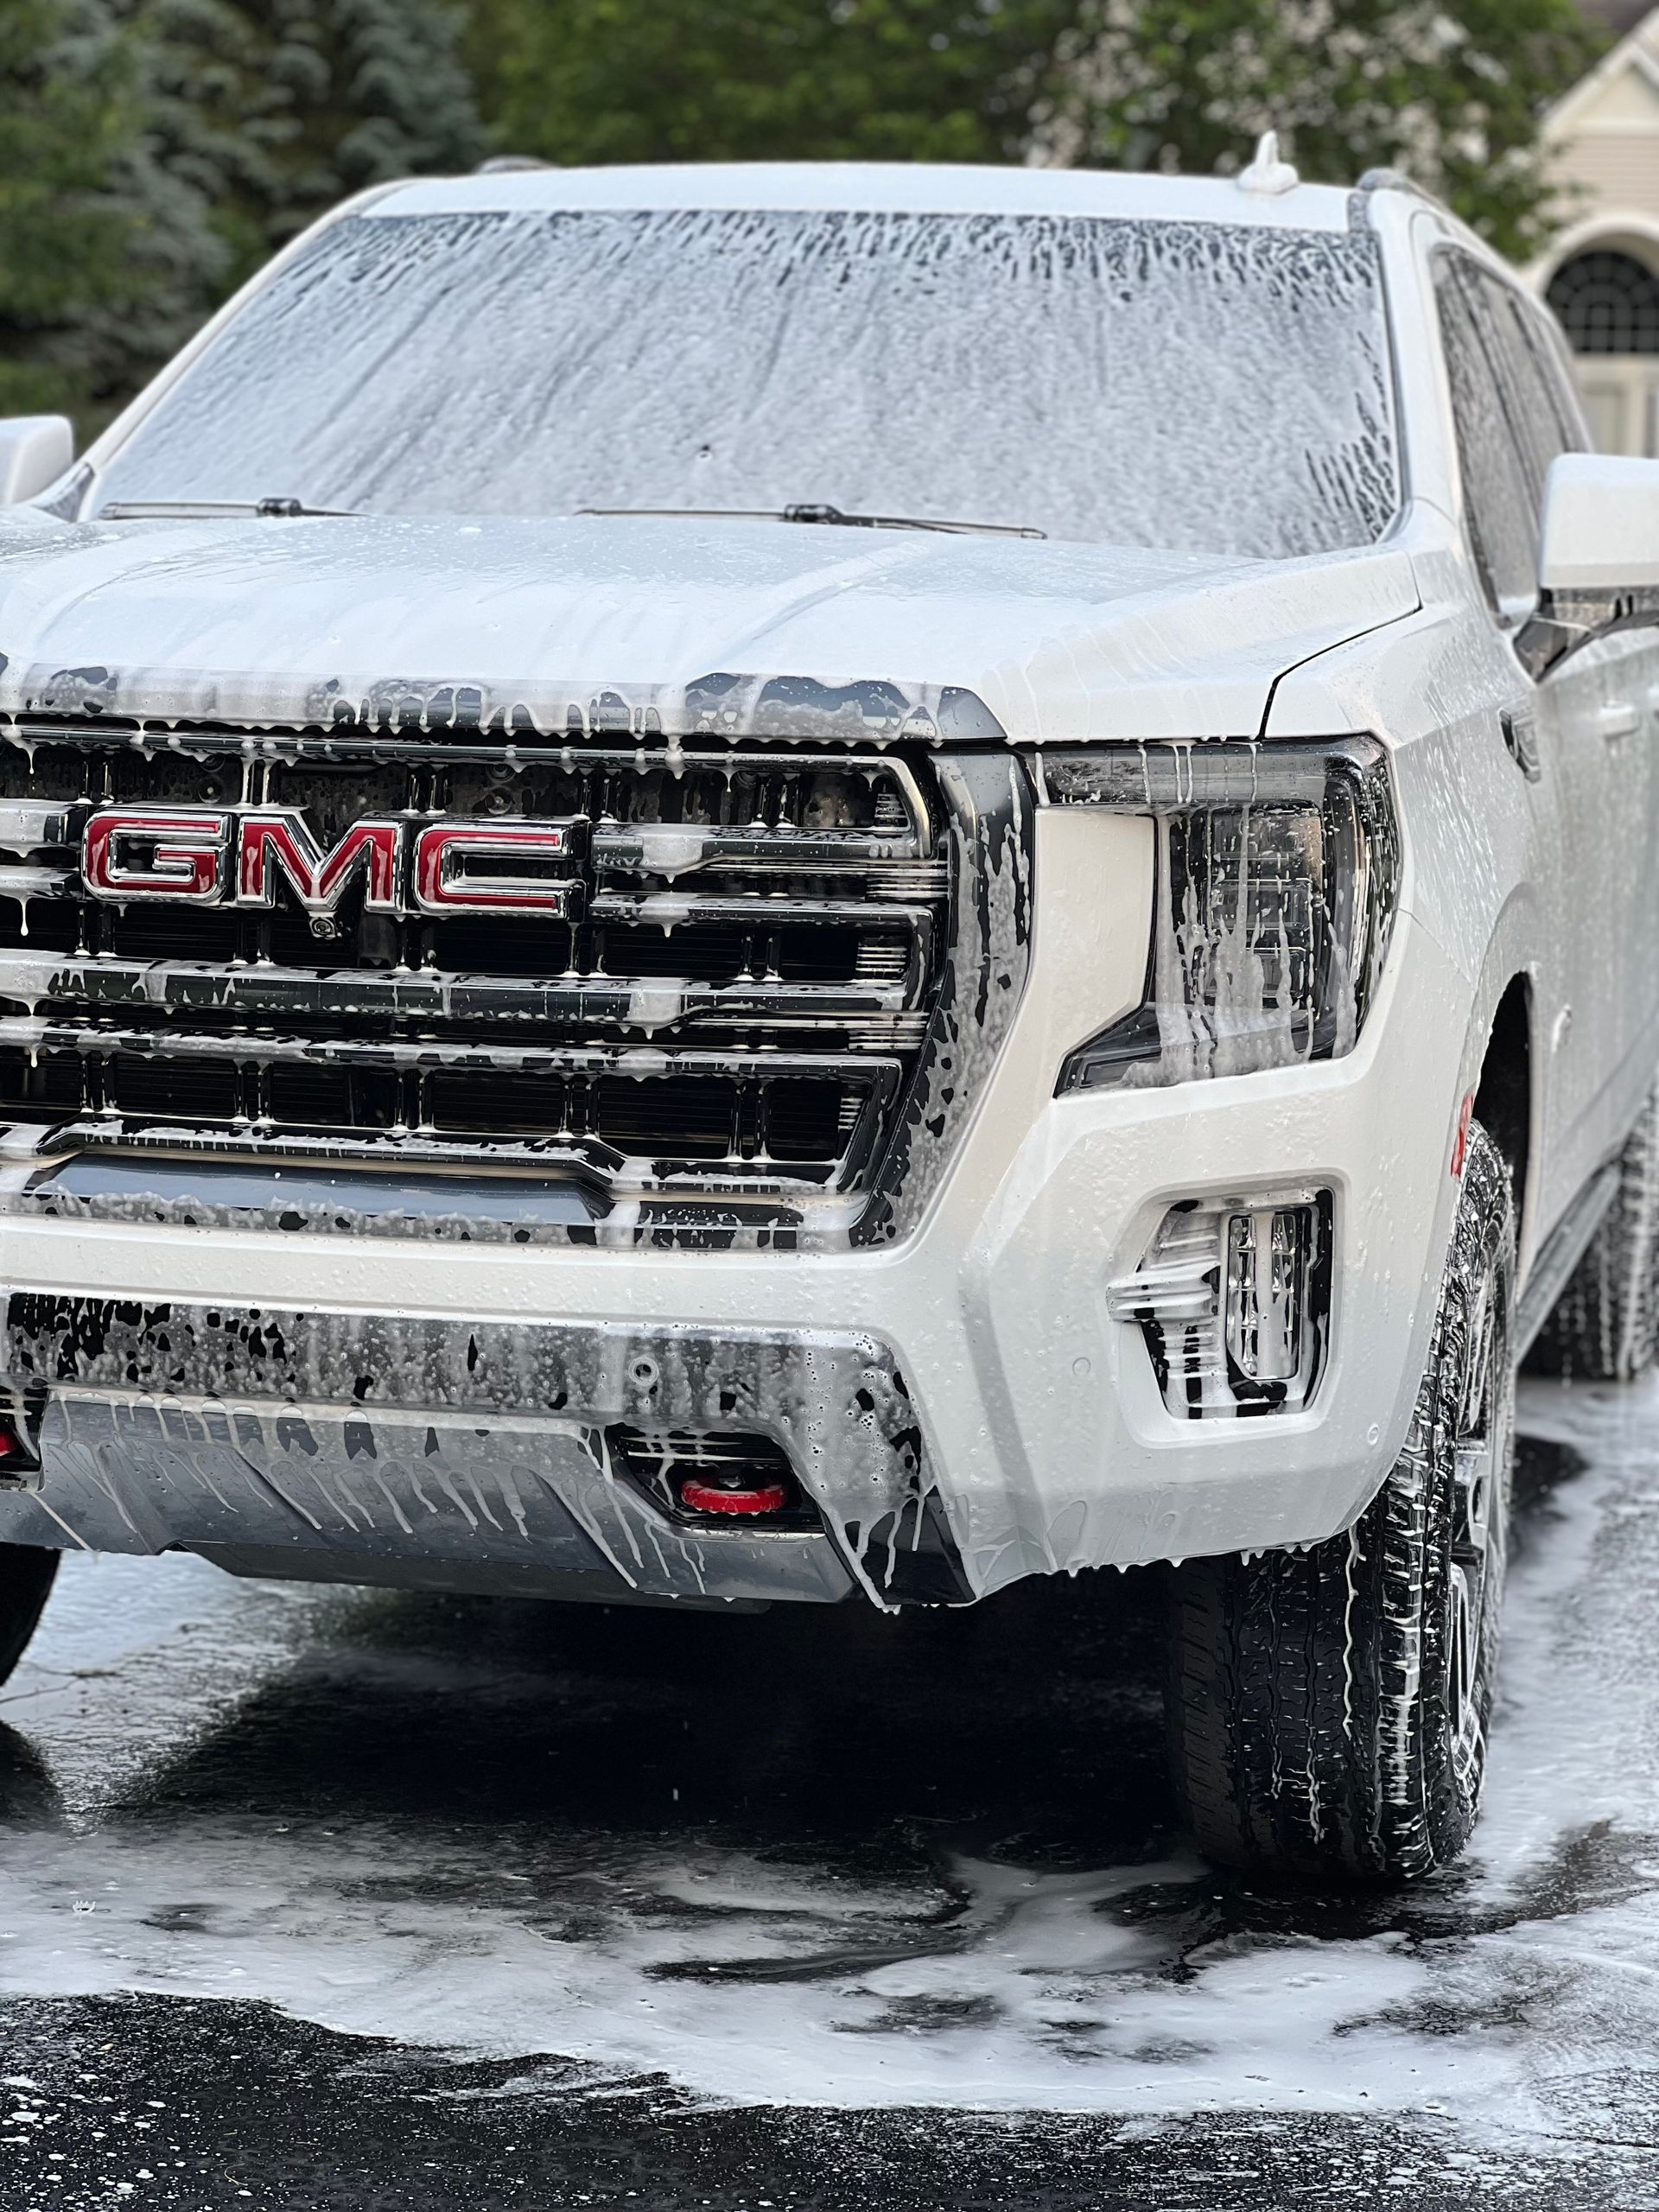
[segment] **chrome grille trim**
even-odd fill
[[[574,1023],[619,1032],[618,1044],[719,1022],[761,1032],[826,1028],[848,1033],[860,1048],[909,1049],[919,1042],[928,1021],[925,1010],[907,1008],[905,986],[873,981],[818,988],[786,983],[720,986],[683,982],[547,981],[432,971],[387,974],[370,970],[318,973],[273,966],[219,967],[207,963],[61,958],[0,947],[0,1001],[111,1011],[161,1006],[171,1012],[353,1020],[400,1016],[459,1022]],[[54,1027],[52,1039],[35,1036],[35,1017],[0,1017],[0,1043],[67,1045],[72,1035],[84,1050],[121,1049],[102,1029]],[[168,1032],[156,1050],[193,1050],[184,1035]],[[253,1055],[261,1040],[244,1038],[237,1046]]]
[[[646,1199],[653,1188],[730,1213],[753,1198],[775,1221],[781,1200],[805,1235],[844,1242],[871,1208],[906,1093],[928,1059],[954,941],[959,879],[975,852],[934,759],[764,747],[451,742],[335,732],[246,732],[29,717],[1,728],[0,760],[13,769],[0,809],[0,1052],[18,1072],[0,1113],[42,1147],[218,1152],[450,1166],[579,1163],[618,1199]],[[668,810],[682,794],[724,791],[738,818],[676,821],[587,811],[585,909],[541,974],[524,949],[509,973],[408,955],[428,923],[399,918],[392,956],[366,950],[367,925],[315,946],[316,966],[271,956],[270,918],[213,909],[203,921],[239,933],[235,954],[210,960],[123,954],[121,936],[183,910],[109,906],[98,917],[79,880],[79,844],[86,817],[100,804],[302,807],[313,778],[335,824],[364,814],[538,820],[584,809],[536,796],[555,787]],[[678,1144],[671,1114],[658,1141],[614,1142],[565,1099],[543,1128],[433,1126],[423,1092],[433,1076],[670,1086],[680,1079],[729,1086],[731,1139],[723,1149]],[[373,1127],[285,1118],[262,1094],[274,1070],[382,1075],[399,1085],[394,1107]],[[122,1106],[105,1078],[128,1063],[162,1071],[235,1068],[235,1111]],[[772,1149],[766,1103],[779,1084],[812,1086],[820,1143]],[[584,934],[658,932],[663,972],[596,972]],[[680,930],[736,947],[737,975],[671,973]],[[972,1097],[946,1062],[944,1121],[954,1127]],[[899,1175],[887,1175],[878,1199],[891,1236]],[[86,1071],[77,1096],[61,1095],[67,1070]],[[1006,753],[976,764],[1007,782]],[[845,972],[813,968],[821,943]]]
[[[493,1067],[505,1073],[585,1075],[614,1073],[645,1080],[677,1073],[803,1077],[830,1074],[857,1078],[898,1071],[900,1063],[871,1054],[770,1051],[667,1051],[651,1046],[580,1047],[469,1043],[447,1039],[336,1039],[135,1029],[95,1029],[24,1017],[0,1017],[0,1044],[40,1052],[74,1052],[92,1058],[126,1055],[158,1060],[230,1059],[253,1068],[267,1065],[358,1065],[422,1073],[452,1067]]]

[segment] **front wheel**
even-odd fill
[[[0,1545],[0,1684],[3,1684],[14,1670],[36,1627],[57,1571],[60,1554],[54,1550],[26,1546]]]
[[[1478,1811],[1496,1661],[1513,1447],[1514,1367],[1510,1347],[1516,1240],[1510,1176],[1490,1137],[1476,1124],[1471,1130],[1452,1241],[1421,1387],[1405,1446],[1378,1496],[1350,1531],[1300,1550],[1190,1561],[1174,1570],[1167,1722],[1177,1791],[1199,1847],[1216,1860],[1265,1872],[1352,1875],[1389,1882],[1420,1877],[1457,1857]]]

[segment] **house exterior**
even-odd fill
[[[1599,10],[1625,33],[1598,65],[1550,111],[1543,129],[1561,193],[1565,226],[1529,274],[1560,319],[1578,362],[1579,380],[1593,435],[1605,450],[1659,455],[1659,6],[1629,20],[1631,10]]]

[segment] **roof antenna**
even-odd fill
[[[1260,135],[1252,162],[1236,177],[1236,187],[1243,192],[1274,197],[1292,190],[1300,183],[1299,174],[1295,167],[1280,157],[1278,132],[1269,129]]]

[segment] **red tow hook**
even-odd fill
[[[739,1479],[728,1487],[699,1478],[688,1476],[679,1485],[681,1508],[688,1511],[737,1516],[760,1517],[781,1512],[788,1503],[788,1492],[783,1482],[748,1484]]]

